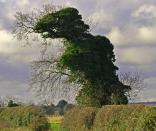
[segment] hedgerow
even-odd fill
[[[72,109],[66,113],[64,118],[64,122],[63,124],[66,129],[66,130],[71,131],[71,130],[76,131],[155,131],[156,129],[156,107],[152,106],[142,105],[115,105],[113,106],[104,106],[101,108],[96,108],[96,109],[91,107],[87,108],[79,107]]]
[[[0,119],[7,122],[11,125],[11,127],[15,128],[22,127],[26,127],[33,131],[47,131],[48,127],[48,123],[46,118],[44,114],[39,108],[35,107],[6,107],[8,108],[3,108],[1,112],[0,113]]]
[[[91,128],[93,124],[94,120],[97,110],[97,108],[89,107],[84,107],[86,108],[80,107],[74,107],[74,108],[70,110],[65,114],[64,119],[63,126],[65,131],[67,130],[68,131],[68,130],[73,131],[89,131]]]

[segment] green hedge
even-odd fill
[[[46,118],[42,111],[39,108],[35,107],[9,107],[5,108],[1,108],[0,111],[0,118],[1,122],[2,120],[7,122],[9,123],[11,127],[17,128],[20,127],[26,127],[30,129],[30,130],[37,131],[47,131],[48,127],[48,123]]]
[[[115,105],[113,106],[105,106],[101,108],[96,109],[94,108],[87,108],[77,107],[71,110],[65,114],[65,117],[63,125],[66,130],[71,131],[69,130],[80,131],[156,131],[156,107],[152,106],[142,105]]]
[[[80,107],[74,107],[74,108],[68,111],[67,112],[66,114],[65,112],[63,126],[64,130],[77,131],[89,131],[91,128],[93,124],[94,119],[97,111],[97,108],[88,107],[84,108]]]

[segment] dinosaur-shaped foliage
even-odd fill
[[[113,50],[113,46],[110,41],[106,37],[102,36],[96,36],[92,35],[89,31],[89,25],[85,24],[82,18],[77,9],[73,8],[67,8],[59,10],[53,13],[50,13],[44,16],[38,21],[34,27],[35,33],[41,33],[42,37],[47,38],[64,38],[64,44],[65,50],[58,62],[58,69],[62,71],[63,70],[69,70],[70,74],[69,78],[70,82],[74,82],[82,85],[82,89],[79,92],[78,96],[76,98],[79,104],[95,106],[100,106],[106,104],[125,104],[128,102],[127,98],[125,94],[130,88],[130,87],[123,85],[118,79],[116,72],[119,68],[114,65],[115,60],[115,56]]]

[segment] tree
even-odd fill
[[[56,106],[62,108],[64,108],[65,105],[69,103],[68,102],[64,100],[60,100]]]
[[[125,85],[120,82],[116,73],[118,67],[114,65],[115,60],[115,56],[113,50],[114,48],[112,44],[109,39],[103,36],[96,36],[92,35],[89,31],[89,25],[85,24],[82,18],[77,9],[73,8],[64,8],[59,10],[47,13],[38,18],[31,26],[31,31],[41,35],[43,39],[62,39],[64,50],[59,58],[41,61],[36,65],[39,66],[44,64],[44,68],[38,68],[43,71],[39,73],[38,78],[48,82],[45,83],[47,84],[61,80],[61,78],[66,82],[70,83],[74,83],[80,86],[80,90],[76,98],[78,103],[83,105],[96,106],[101,106],[107,104],[116,104],[112,102],[112,95],[117,96],[118,100],[117,104],[124,104],[128,102],[125,93],[131,88]],[[18,20],[17,26],[21,30],[26,27],[30,27],[28,22]],[[30,32],[23,32],[24,36],[25,35]],[[30,20],[28,16],[26,16],[26,20]],[[121,99],[126,99],[126,102]],[[37,73],[40,70],[36,70]],[[20,15],[16,18],[21,17]],[[18,24],[19,23],[24,23],[22,24]],[[87,99],[87,102],[84,100]],[[49,68],[47,68],[47,64]],[[40,84],[43,85],[43,83]]]
[[[8,105],[6,106],[11,107],[15,107],[20,105],[16,103],[15,104],[13,100],[9,100]]]
[[[59,114],[62,115],[64,114],[64,108],[67,104],[68,106],[68,102],[64,100],[60,100],[56,106],[56,109],[59,109]]]
[[[119,79],[122,83],[131,87],[131,91],[130,89],[127,93],[128,99],[132,102],[136,99],[139,93],[145,88],[144,79],[142,74],[138,72],[126,72],[124,73],[120,73],[119,75]]]

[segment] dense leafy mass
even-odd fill
[[[68,131],[72,130],[75,131],[88,131],[92,128],[95,117],[98,110],[98,108],[88,107],[82,108],[84,107],[76,107],[72,109],[65,114],[64,119],[63,125],[63,129]]]
[[[109,39],[103,36],[96,36],[92,35],[89,31],[89,25],[85,24],[82,18],[77,9],[73,8],[66,8],[55,12],[45,15],[38,21],[34,27],[34,31],[37,33],[40,33],[43,38],[64,38],[64,46],[65,50],[59,60],[57,65],[60,72],[68,71],[69,75],[68,74],[69,82],[78,84],[82,87],[77,97],[77,101],[80,105],[95,106],[99,106],[107,104],[124,104],[129,103],[125,94],[131,88],[124,85],[120,82],[116,73],[118,69],[114,64],[115,60],[115,56],[113,50],[113,46],[109,40]]]
[[[17,128],[22,127],[23,129],[28,127],[29,131],[33,130],[31,131],[47,131],[48,127],[48,123],[46,118],[44,114],[41,110],[36,107],[8,107],[6,108],[1,108],[0,111],[0,120],[6,122],[4,123],[3,124],[4,127],[5,125],[10,127],[11,128]],[[6,123],[8,124],[5,124]]]
[[[107,131],[155,131],[156,129],[156,107],[143,105],[130,105],[126,106],[122,105],[115,106],[103,106],[102,108],[98,108],[86,107],[85,108],[79,107],[72,109],[68,112],[66,114],[64,118],[64,122],[63,124],[64,128],[68,131],[72,130],[77,131],[102,131],[100,130]]]

